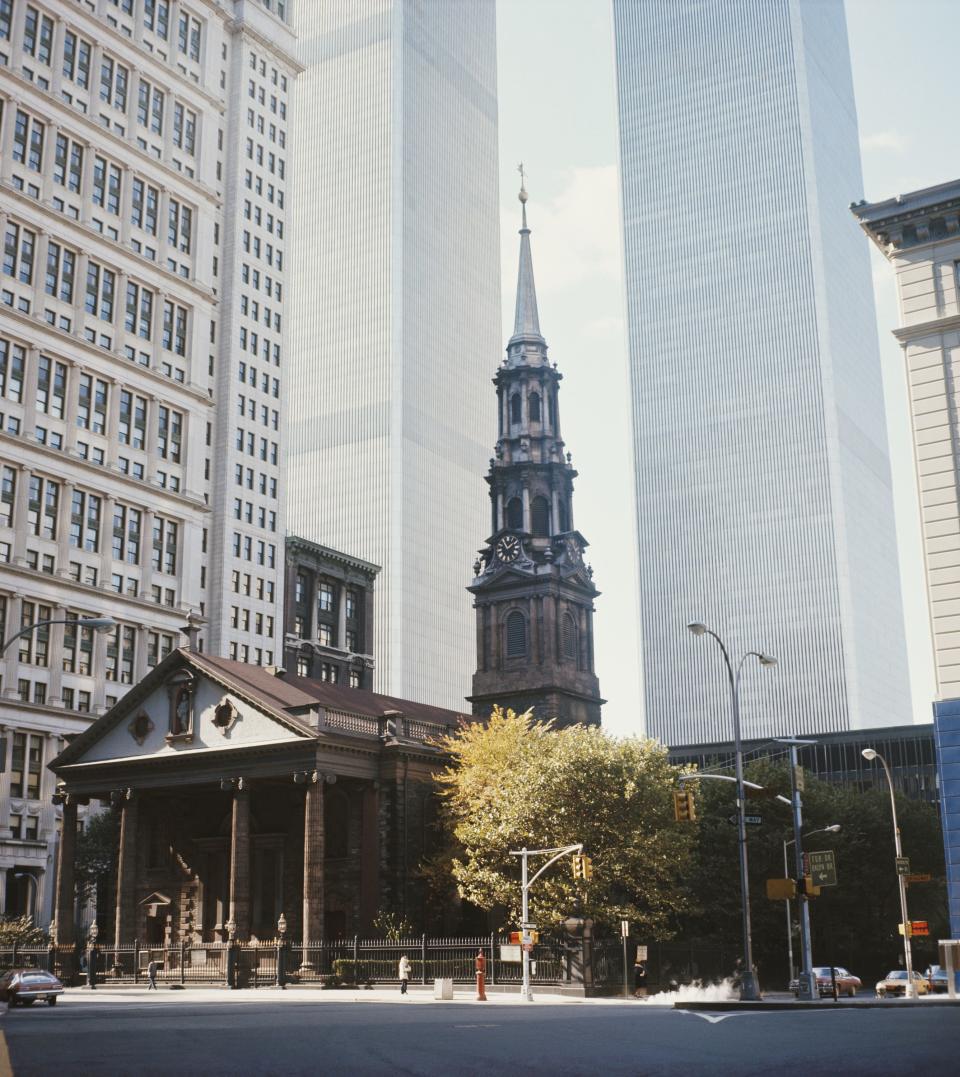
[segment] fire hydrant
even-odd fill
[[[485,993],[485,983],[486,961],[482,949],[478,951],[475,961],[477,991],[476,998],[477,1001],[486,1001],[487,997]]]

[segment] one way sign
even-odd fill
[[[762,815],[755,815],[749,814],[744,817],[745,825],[750,825],[757,826],[762,825],[763,819]],[[732,825],[736,826],[738,823],[738,816],[734,814],[728,817],[728,822]]]

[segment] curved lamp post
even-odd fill
[[[791,982],[794,977],[794,965],[791,903],[789,899],[785,902],[786,907],[789,973]],[[784,878],[790,878],[788,859],[788,848],[796,843],[796,838],[783,839]],[[832,824],[832,825],[802,834],[802,839],[822,833],[838,833],[842,829],[841,824]],[[801,917],[808,913],[808,909],[805,910],[802,900],[798,900]],[[812,968],[812,961],[805,960],[808,955],[803,955],[806,969]],[[809,929],[805,936],[809,941]]]
[[[752,945],[745,810],[745,799],[739,706],[739,693],[740,681],[744,665],[749,657],[755,657],[763,667],[772,667],[777,663],[775,658],[763,652],[749,651],[742,656],[735,669],[725,645],[721,638],[705,624],[691,621],[686,627],[695,636],[710,635],[719,646],[727,668],[731,697],[735,753],[739,862],[742,909],[742,937],[745,967],[742,978],[740,992],[740,1000],[755,1000],[761,997],[754,969]]]
[[[0,651],[0,656],[17,640],[24,636],[28,635],[40,628],[55,625],[75,625],[79,627],[99,632],[106,632],[116,627],[116,621],[111,617],[90,617],[88,618],[70,618],[39,621],[27,626],[8,640]]]
[[[897,864],[897,872],[904,942],[904,954],[907,977],[905,996],[907,998],[916,996],[915,988],[912,977],[913,973],[911,940],[907,909],[906,887],[903,874],[901,874]],[[895,854],[898,860],[902,857],[901,836],[897,818],[892,774],[885,758],[873,748],[864,748],[860,754],[869,761],[879,760],[883,767],[889,790],[895,843]]]

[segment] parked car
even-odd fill
[[[853,997],[862,986],[861,980],[844,968],[834,965],[835,976],[838,994]],[[819,997],[831,996],[833,989],[833,979],[830,966],[818,966],[813,969],[816,976]],[[790,989],[795,995],[799,996],[799,980],[795,979],[790,982]]]
[[[948,982],[946,970],[941,965],[931,965],[925,971],[924,976],[932,993],[945,993],[948,989]]]
[[[876,997],[902,997],[906,994],[907,978],[906,970],[896,969],[890,971],[885,978],[876,984]],[[928,994],[930,990],[927,980],[918,972],[912,972],[914,991],[917,996]]]
[[[11,1009],[18,1005],[28,1006],[39,1000],[46,1001],[49,1006],[55,1005],[59,994],[64,991],[63,985],[54,974],[38,969],[15,969],[7,972],[0,979],[0,1002],[6,1002]]]

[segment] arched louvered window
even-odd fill
[[[543,537],[549,535],[549,504],[546,498],[538,496],[533,499],[531,507],[532,523],[532,530],[534,535]]]
[[[519,424],[522,420],[522,400],[519,393],[514,393],[511,398],[510,404],[511,418],[511,423]]]
[[[514,497],[508,501],[506,515],[506,526],[513,529],[523,529],[523,508],[521,498]]]
[[[532,392],[529,397],[529,419],[533,422],[539,422],[541,419],[541,400],[540,395],[536,392]]]
[[[548,417],[551,428],[555,427],[555,401],[552,391],[548,391],[547,404]]]
[[[561,626],[561,642],[563,657],[569,660],[575,661],[577,657],[577,633],[575,620],[571,614],[568,612],[563,615]]]
[[[559,517],[558,524],[559,533],[566,533],[569,529],[569,525],[567,508],[566,503],[562,498],[558,502],[558,513]]]
[[[527,655],[527,640],[526,619],[520,611],[513,611],[506,617],[506,657],[517,657]]]

